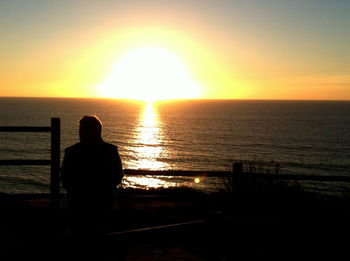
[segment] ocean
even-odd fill
[[[78,122],[83,115],[97,115],[103,123],[103,137],[105,141],[117,145],[125,168],[130,169],[169,170],[231,170],[233,162],[248,161],[274,162],[280,164],[280,173],[304,175],[327,175],[350,176],[350,101],[270,101],[236,100],[194,100],[146,103],[112,99],[29,98],[0,98],[0,126],[49,126],[51,117],[61,117],[61,155],[63,159],[64,149],[78,141]],[[49,167],[41,166],[0,166],[0,193],[47,193],[49,189]],[[0,133],[0,159],[50,159],[50,136],[46,133]],[[168,186],[199,186],[203,189],[212,189],[217,185],[218,179],[208,179],[204,182],[194,182],[193,178],[155,177],[151,178],[137,177],[127,177],[123,180],[125,186],[146,188]],[[326,185],[330,189],[342,193],[349,188],[341,183],[334,182]],[[315,188],[320,185],[311,184]]]

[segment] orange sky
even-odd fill
[[[0,36],[2,40],[0,44],[0,96],[102,97],[100,87],[111,77],[111,72],[126,53],[146,47],[159,48],[173,54],[192,79],[187,81],[201,87],[195,98],[230,99],[297,99],[350,100],[350,54],[348,47],[350,40],[350,20],[346,10],[350,10],[350,4],[343,1],[331,1],[327,4],[322,1],[292,2],[258,1],[140,1],[80,1],[76,0],[55,2],[36,0],[29,3],[15,0],[0,4]],[[165,88],[175,88],[173,82],[182,76],[178,74],[171,75],[172,62],[165,61],[163,68],[169,82],[158,83]],[[117,88],[112,92],[114,97],[123,96],[123,87],[116,74],[110,88]],[[153,66],[155,61],[151,59],[144,61],[135,59],[134,63],[146,63],[146,67]],[[151,78],[150,82],[138,88],[150,88],[156,80]],[[142,70],[127,72],[137,77]],[[169,91],[169,96],[175,95],[175,91]],[[185,93],[179,93],[179,97],[185,97]]]

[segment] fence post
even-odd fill
[[[60,118],[51,118],[51,161],[50,190],[51,206],[56,207],[58,206],[59,200],[59,194],[60,180],[59,176],[60,168]]]
[[[236,175],[238,175],[242,174],[243,170],[243,164],[240,162],[236,163],[234,163],[233,166],[233,173]]]
[[[236,191],[234,192],[237,192],[238,187],[239,189],[239,184],[241,176],[243,172],[243,163],[239,162],[233,164],[232,177],[232,193],[235,189]]]

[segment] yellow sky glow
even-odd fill
[[[3,28],[0,32],[1,41],[0,46],[0,96],[55,97],[107,97],[148,100],[197,98],[210,99],[350,99],[349,53],[346,44],[349,39],[347,16],[337,15],[347,9],[335,4],[311,6],[289,3],[286,10],[284,4],[266,4],[269,8],[230,1],[185,1],[168,1],[151,3],[141,0],[135,5],[128,1],[99,1],[99,5],[78,0],[58,2],[56,7],[39,0],[34,3],[36,8],[29,8],[30,4],[24,1],[21,8],[11,1],[0,10]],[[329,20],[321,18],[329,14]]]

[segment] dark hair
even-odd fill
[[[79,122],[80,126],[79,127],[80,139],[82,140],[92,138],[99,138],[101,137],[102,129],[102,123],[98,117],[94,115],[88,115],[90,116],[85,116],[81,118]]]

